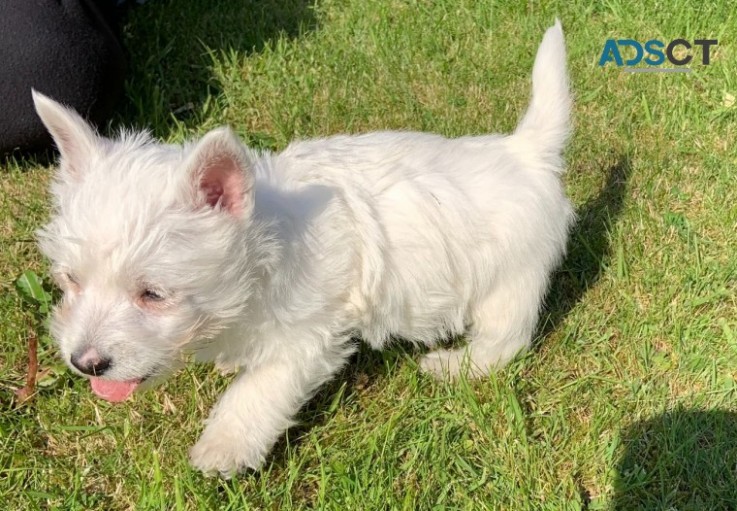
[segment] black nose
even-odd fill
[[[71,360],[73,366],[83,373],[92,376],[102,376],[111,366],[111,360],[100,356],[93,350],[89,350],[81,354],[77,353],[72,354]]]

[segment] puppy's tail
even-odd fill
[[[532,75],[532,96],[530,105],[514,134],[515,138],[522,139],[537,157],[557,171],[562,172],[562,163],[561,154],[570,131],[570,114],[572,102],[569,89],[566,61],[566,52],[563,31],[560,22],[557,18],[555,24],[547,30],[539,47],[535,60]]]

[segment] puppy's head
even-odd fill
[[[53,205],[51,221],[38,232],[40,249],[52,261],[53,275],[65,296],[52,315],[52,330],[65,360],[73,370],[90,378],[94,392],[111,401],[123,400],[142,382],[168,374],[181,361],[183,352],[214,335],[241,312],[248,297],[255,264],[248,252],[253,196],[253,177],[250,154],[227,128],[212,131],[195,144],[183,147],[155,144],[144,134],[124,134],[116,140],[100,137],[78,114],[34,91],[35,108],[59,148],[60,160],[52,187]]]

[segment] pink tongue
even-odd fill
[[[99,397],[110,402],[121,402],[127,399],[133,392],[140,382],[140,380],[120,381],[111,381],[93,377],[90,380],[93,392]]]

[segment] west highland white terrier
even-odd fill
[[[294,142],[279,154],[251,151],[227,128],[214,129],[196,142],[179,146],[156,143],[145,133],[124,133],[114,140],[99,136],[79,115],[39,93],[32,94],[37,111],[62,154],[52,187],[54,216],[39,232],[40,248],[53,262],[53,274],[65,295],[53,314],[52,332],[72,370],[90,379],[93,392],[107,401],[124,401],[136,388],[148,386],[173,372],[187,355],[239,373],[209,415],[203,434],[190,453],[192,465],[205,472],[229,475],[246,468],[258,469],[303,404],[348,361],[358,336],[378,350],[397,338],[428,346],[464,332],[469,342],[464,348],[434,351],[422,358],[421,367],[432,375],[453,377],[463,370],[476,377],[503,365],[531,342],[551,272],[561,262],[574,213],[561,185],[562,152],[569,130],[570,100],[563,33],[559,21],[545,33],[534,64],[531,104],[513,135],[469,136],[451,140],[434,134],[386,132]]]

